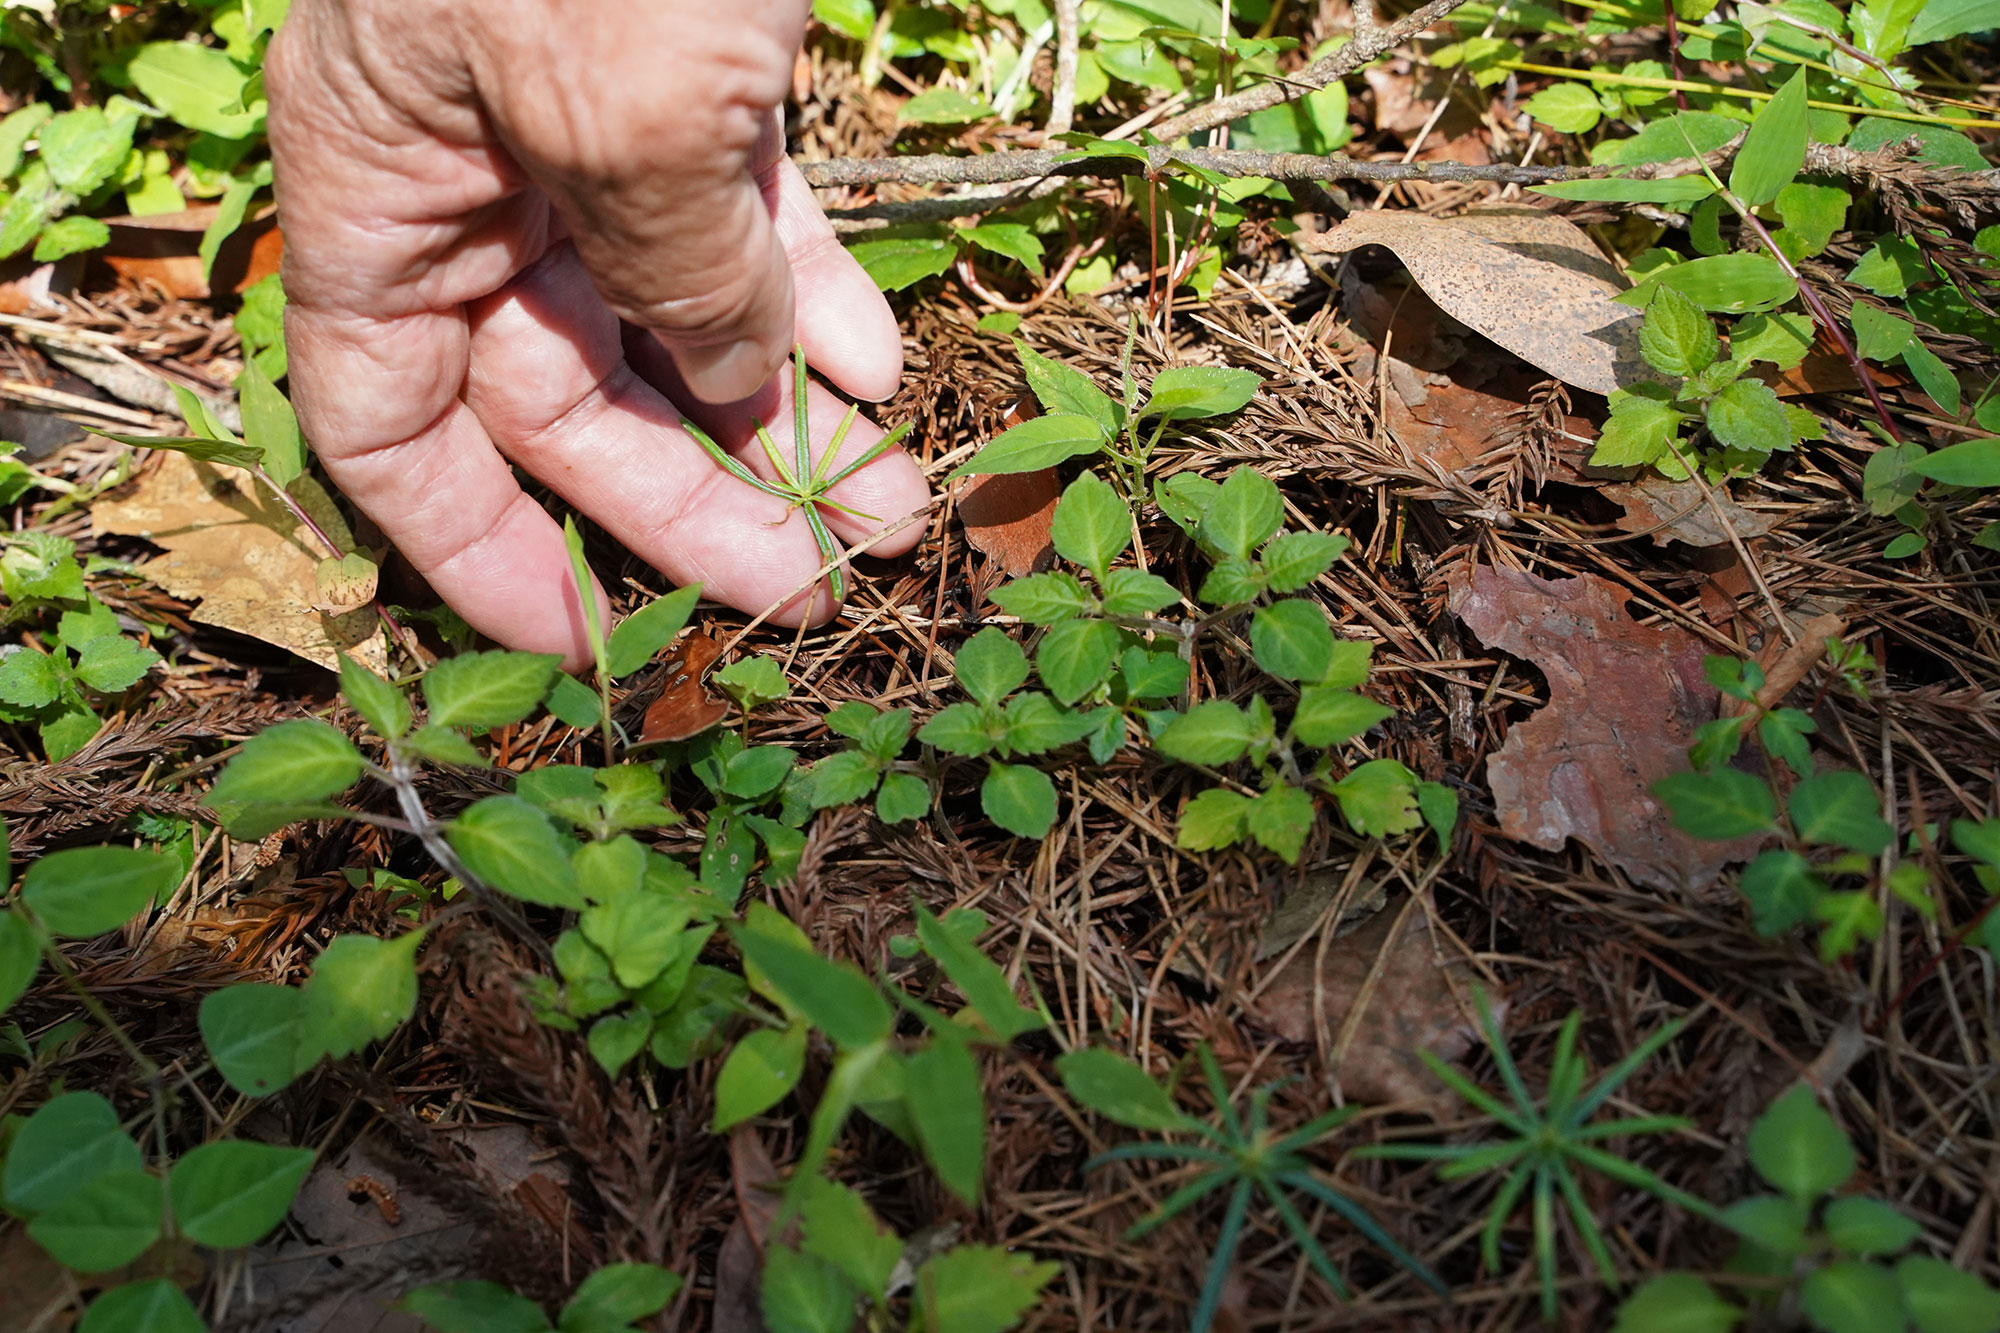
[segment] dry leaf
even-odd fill
[[[766,1333],[761,1314],[761,1268],[763,1248],[783,1200],[778,1190],[779,1174],[754,1126],[742,1123],[731,1130],[729,1148],[738,1213],[727,1232],[716,1261],[711,1327],[714,1333]]]
[[[1715,490],[1715,506],[1710,504],[1701,485],[1693,481],[1674,482],[1650,475],[1639,482],[1604,486],[1603,493],[1621,506],[1624,512],[1615,525],[1627,533],[1650,533],[1656,546],[1676,541],[1695,547],[1712,547],[1730,542],[1730,536],[1715,512],[1719,506],[1739,539],[1748,540],[1766,535],[1774,525],[1772,520],[1742,508],[1722,490]]]
[[[143,536],[166,551],[141,567],[140,573],[178,598],[201,601],[191,618],[273,643],[332,671],[338,668],[336,652],[346,652],[380,674],[388,674],[383,633],[372,607],[334,616],[317,611],[319,564],[333,555],[246,471],[191,461],[178,453],[163,452],[128,490],[91,507],[95,533]],[[352,535],[326,492],[310,477],[301,477],[289,488],[294,499],[343,549],[353,547]]]
[[[1364,925],[1327,943],[1323,957],[1312,944],[1298,951],[1260,993],[1255,1009],[1263,1023],[1285,1040],[1318,1045],[1339,1057],[1333,1069],[1345,1099],[1369,1103],[1405,1103],[1446,1118],[1456,1100],[1417,1055],[1424,1049],[1449,1062],[1463,1055],[1478,1037],[1475,1021],[1453,992],[1447,969],[1439,960],[1419,904],[1409,899],[1378,913]]]
[[[206,299],[214,292],[241,292],[280,267],[284,241],[271,208],[249,218],[224,242],[216,258],[211,278],[204,273],[198,245],[220,208],[216,204],[198,204],[177,212],[104,219],[111,234],[107,246],[94,256],[127,281],[155,285],[177,299]]]
[[[1551,699],[1532,719],[1515,727],[1486,765],[1502,834],[1553,851],[1573,836],[1637,881],[1668,891],[1712,885],[1722,867],[1755,854],[1761,839],[1700,841],[1676,829],[1650,789],[1657,780],[1688,768],[1687,750],[1695,727],[1716,717],[1718,693],[1703,674],[1704,643],[1682,630],[1641,628],[1625,611],[1626,591],[1590,574],[1551,582],[1524,572],[1482,565],[1452,580],[1448,604],[1483,643],[1534,663],[1548,679]]]
[[[956,503],[970,545],[995,560],[1010,577],[1018,577],[1044,570],[1053,562],[1054,552],[1050,535],[1053,516],[1061,486],[1053,467],[1030,473],[986,475],[972,479]]]
[[[1550,375],[1600,395],[1656,376],[1643,362],[1637,341],[1644,314],[1610,300],[1626,287],[1621,277],[1581,230],[1559,217],[1535,208],[1480,209],[1447,220],[1407,211],[1358,212],[1311,242],[1317,249],[1338,253],[1378,244],[1394,252],[1425,292],[1447,313]]]
[[[689,739],[717,725],[727,713],[728,703],[709,693],[704,678],[720,655],[720,645],[702,633],[688,633],[673,645],[664,660],[665,684],[659,697],[645,711],[639,744],[645,745]]]

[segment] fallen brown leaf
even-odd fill
[[[108,245],[94,256],[119,276],[133,282],[151,284],[179,299],[205,299],[217,292],[239,292],[279,269],[284,244],[273,209],[266,209],[247,221],[221,245],[211,274],[204,274],[199,248],[201,237],[220,209],[216,204],[200,204],[176,212],[104,219],[111,234]]]
[[[1676,829],[1650,789],[1655,781],[1684,769],[1694,727],[1716,717],[1718,693],[1704,678],[1704,643],[1682,630],[1641,628],[1625,611],[1626,591],[1593,575],[1550,581],[1524,572],[1482,565],[1452,581],[1448,605],[1483,643],[1534,663],[1549,680],[1550,700],[1531,720],[1516,726],[1486,765],[1502,834],[1553,851],[1572,836],[1639,882],[1671,892],[1711,886],[1722,867],[1755,854],[1761,838],[1719,842],[1699,841]]]
[[[1560,217],[1535,208],[1511,207],[1476,210],[1447,220],[1409,211],[1358,212],[1311,242],[1318,249],[1341,254],[1371,244],[1392,250],[1426,293],[1448,314],[1547,373],[1584,390],[1602,394],[1656,376],[1644,363],[1637,344],[1643,313],[1611,302],[1627,285],[1582,231]]]
[[[779,1173],[754,1126],[742,1123],[731,1130],[729,1148],[738,1213],[727,1232],[717,1257],[711,1325],[713,1333],[766,1333],[761,1314],[761,1268],[763,1248],[782,1202],[778,1189]]]
[[[1061,487],[1054,468],[1028,473],[984,475],[973,479],[957,500],[958,513],[965,527],[967,540],[976,550],[998,562],[1008,576],[1018,577],[1043,570],[1053,562],[1054,552],[1050,535],[1053,515]]]
[[[1698,547],[1718,546],[1730,541],[1729,530],[1745,541],[1765,535],[1775,526],[1772,520],[1744,509],[1718,488],[1715,492],[1715,506],[1711,506],[1701,485],[1693,481],[1676,482],[1650,475],[1636,482],[1603,486],[1603,494],[1625,510],[1615,525],[1624,532],[1650,534],[1656,546],[1675,541]],[[1727,517],[1729,526],[1726,530],[1715,511],[1718,506]]]
[[[380,674],[387,673],[384,635],[371,607],[331,616],[316,610],[319,564],[333,555],[248,473],[229,467],[193,462],[178,453],[162,452],[130,488],[91,507],[95,533],[142,536],[165,549],[139,572],[180,599],[200,601],[191,618],[275,644],[330,670],[338,669],[337,652],[346,652]],[[350,531],[327,493],[310,477],[301,477],[289,488],[294,499],[344,551],[354,547]]]
[[[1848,623],[1838,613],[1825,613],[1796,626],[1797,642],[1791,642],[1775,634],[1758,657],[1759,666],[1765,671],[1765,684],[1757,691],[1756,702],[1761,709],[1775,709],[1827,652],[1828,641],[1840,638]],[[1721,700],[1720,709],[1723,716],[1735,716],[1747,711],[1747,703],[1730,696]]]
[[[705,675],[722,653],[719,644],[702,633],[688,633],[673,645],[663,662],[666,682],[659,697],[645,711],[639,744],[646,745],[688,739],[717,725],[728,712],[728,702],[711,695],[706,686]]]
[[[1477,1038],[1476,1022],[1452,989],[1450,973],[1433,944],[1420,903],[1408,898],[1375,914],[1366,924],[1326,942],[1323,952],[1310,944],[1296,953],[1258,994],[1256,1017],[1284,1040],[1318,1045],[1346,1099],[1370,1103],[1396,1103],[1442,1117],[1450,1115],[1457,1100],[1417,1054],[1425,1049],[1447,1062],[1463,1056]]]

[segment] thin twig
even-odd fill
[[[1054,0],[1057,47],[1054,66],[1051,105],[1045,132],[1045,140],[1054,140],[1071,129],[1074,117],[1075,91],[1079,54],[1079,30],[1078,13],[1081,0]]]

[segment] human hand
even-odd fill
[[[700,581],[708,597],[759,612],[803,584],[824,561],[802,514],[727,474],[678,424],[686,415],[762,476],[774,475],[750,433],[753,414],[769,423],[789,456],[790,385],[777,371],[796,340],[814,367],[854,397],[879,401],[897,389],[902,365],[899,331],[882,295],[840,244],[783,147],[775,124],[809,6],[807,0],[749,0],[730,7],[676,0],[296,0],[267,60],[271,140],[285,234],[290,379],[303,427],[332,479],[475,628],[505,645],[588,660],[584,623],[560,529],[518,486],[509,463],[529,472],[678,584]],[[894,449],[837,487],[833,497],[851,509],[893,521],[923,505],[928,487],[912,459]],[[816,452],[826,446],[844,406],[815,384],[809,404]],[[774,617],[784,624],[825,618],[834,608],[824,580]],[[883,433],[862,419],[843,443],[842,459],[862,455]],[[849,542],[879,527],[827,509],[827,525]],[[906,551],[921,535],[914,527],[875,546],[880,555]]]

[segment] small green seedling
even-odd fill
[[[691,421],[684,419],[680,423],[719,465],[750,486],[788,502],[787,517],[791,508],[802,510],[830,572],[830,586],[836,601],[845,598],[845,577],[839,564],[844,550],[827,527],[819,511],[823,507],[872,523],[879,521],[830,499],[830,490],[898,444],[911,427],[909,422],[898,426],[853,462],[829,474],[860,409],[850,404],[829,445],[816,464],[813,459],[808,426],[808,374],[802,346],[794,354],[793,401],[795,462],[787,462],[764,423],[755,421],[755,436],[781,480],[770,483],[754,474]]]

